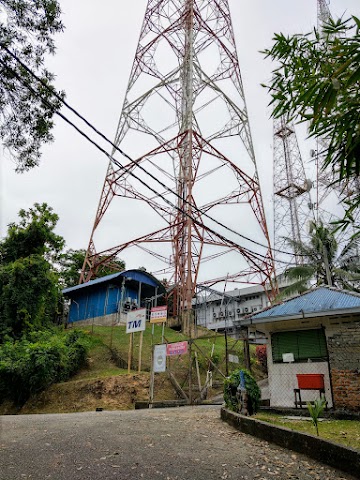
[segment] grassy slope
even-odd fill
[[[126,361],[128,357],[129,337],[125,332],[125,327],[93,327],[93,334],[91,328],[83,329],[94,338],[98,338],[101,342],[117,351],[119,355]],[[204,337],[212,337],[210,338],[197,338],[196,343],[206,356],[210,356],[214,346],[213,356],[214,362],[219,366],[222,371],[225,371],[225,339],[223,335],[212,333],[206,330],[203,330],[198,333]],[[162,341],[162,326],[155,325],[153,337],[150,325],[144,333],[143,339],[142,370],[150,371],[151,353],[152,344],[160,344]],[[230,353],[234,353],[240,358],[240,365],[243,365],[243,347],[242,342],[228,338],[228,349]],[[164,338],[165,342],[175,342],[187,340],[186,336],[169,328],[165,327],[164,334]],[[139,355],[140,333],[134,333],[134,363],[136,366]],[[200,368],[206,370],[208,362],[198,349],[197,349]],[[253,364],[256,376],[261,376],[254,359]],[[234,364],[229,364],[230,371],[239,367]]]
[[[319,436],[325,439],[338,443],[360,450],[360,421],[348,420],[326,420],[324,419],[319,422]],[[297,419],[291,420],[280,415],[276,414],[259,412],[256,416],[257,419],[294,430],[314,435],[316,435],[315,427],[312,424],[310,420],[299,420]]]
[[[135,400],[148,400],[149,379],[152,345],[162,342],[162,326],[155,325],[153,337],[152,329],[149,325],[143,337],[142,373],[137,373],[140,338],[140,333],[134,334],[133,370],[129,376],[127,369],[119,368],[114,360],[111,350],[116,353],[117,357],[127,361],[130,336],[125,333],[125,327],[90,327],[81,329],[89,334],[89,352],[88,365],[80,371],[69,381],[53,385],[46,391],[33,397],[22,409],[20,413],[44,413],[85,411],[100,407],[107,409],[122,409],[131,408]],[[205,330],[198,333],[216,338],[197,338],[196,343],[205,355],[210,356],[213,350],[213,360],[225,374],[225,339],[223,335],[215,335]],[[186,391],[188,383],[189,359],[188,355],[170,358],[171,370]],[[155,400],[175,399],[176,395],[166,375],[157,373],[155,388]],[[165,326],[164,337],[165,342],[174,342],[186,340],[184,335]],[[198,359],[202,386],[204,384],[209,363],[198,350]],[[229,339],[228,344],[229,351],[238,355],[241,363],[243,358],[242,343]],[[212,392],[215,394],[222,390],[222,376],[214,370],[213,375],[214,385],[218,387]],[[0,413],[14,413],[12,408],[8,406],[0,406]],[[194,367],[193,372],[193,384],[196,385],[198,381]],[[239,367],[239,365],[229,364],[229,372]]]

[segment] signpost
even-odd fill
[[[154,324],[158,323],[162,323],[162,344],[164,340],[164,329],[165,323],[167,320],[167,306],[156,306],[151,308],[150,321],[152,325],[152,335],[154,335]]]
[[[146,308],[142,308],[144,309],[139,309],[128,312],[127,316],[126,327],[126,333],[130,333],[129,349],[128,356],[128,374],[131,370],[131,365],[133,346],[133,339],[134,332],[141,332],[140,340],[139,357],[138,371],[140,372],[141,368],[142,354],[143,336],[143,332],[146,328]]]
[[[154,348],[154,356],[153,367],[154,373],[162,373],[166,371],[166,363],[167,347],[164,343],[163,345],[155,345]]]
[[[150,399],[149,405],[151,409],[152,407],[154,397],[154,393],[155,373],[162,373],[166,371],[166,343],[161,345],[156,345],[153,347],[152,356],[151,374],[150,383]]]
[[[237,364],[241,363],[240,362],[239,357],[237,355],[229,353],[228,356],[228,358],[229,362]]]
[[[127,315],[126,328],[126,333],[131,333],[144,331],[146,328],[146,308],[142,308],[144,309],[140,309],[129,311]]]
[[[163,323],[167,321],[167,306],[159,306],[151,308],[150,323]]]
[[[171,356],[180,355],[186,354],[188,351],[188,343],[189,342],[185,341],[184,342],[180,342],[167,344],[166,353],[167,356]]]

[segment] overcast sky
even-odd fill
[[[56,38],[57,54],[47,62],[49,69],[55,73],[57,88],[66,90],[68,102],[72,105],[105,134],[113,140],[121,109],[131,67],[146,6],[146,0],[106,0],[99,2],[92,0],[60,0],[66,30]],[[12,161],[6,152],[2,152],[1,167],[1,188],[0,235],[5,236],[7,224],[16,220],[17,212],[22,208],[28,208],[36,202],[49,204],[60,217],[57,232],[64,236],[68,248],[86,248],[89,238],[107,166],[107,159],[61,120],[57,117],[54,132],[55,142],[43,149],[43,156],[40,167],[23,174],[15,174]],[[265,205],[271,217],[272,171],[272,122],[269,118],[268,99],[266,91],[259,85],[270,78],[271,63],[264,60],[259,51],[271,45],[274,32],[297,33],[309,31],[316,22],[316,0],[250,0],[229,0],[254,143]],[[333,15],[352,14],[360,16],[360,0],[332,0],[330,7]],[[303,128],[298,133],[304,161],[308,161],[311,145],[303,141],[306,133]],[[126,266],[133,269],[144,264],[140,257],[136,264]],[[114,244],[121,243],[115,238]]]

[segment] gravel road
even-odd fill
[[[182,480],[242,479],[247,480],[293,479],[308,480],[353,479],[349,476],[302,456],[241,433],[221,421],[219,407],[185,407],[175,409],[105,412],[52,415],[0,416],[0,480],[44,479],[69,480],[141,479]]]

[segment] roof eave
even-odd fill
[[[329,310],[317,312],[303,312],[298,314],[292,315],[277,316],[271,317],[256,318],[250,317],[244,320],[243,325],[245,326],[259,324],[274,323],[272,322],[286,321],[302,319],[314,319],[320,317],[360,314],[360,307],[353,308],[347,309]]]

